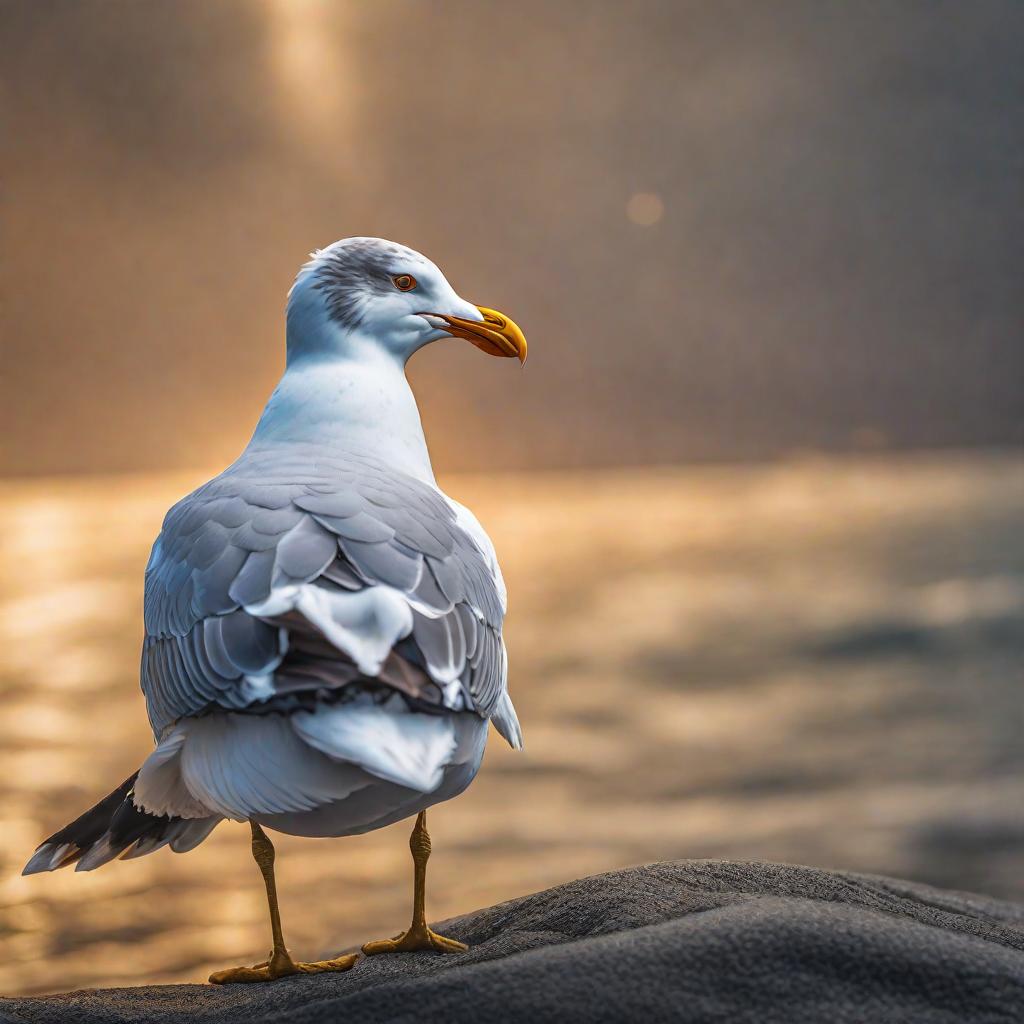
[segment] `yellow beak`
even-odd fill
[[[517,357],[522,365],[527,359],[527,343],[522,331],[515,322],[500,312],[483,306],[476,307],[484,318],[482,322],[441,314],[430,314],[445,321],[447,332],[453,336],[465,339],[486,353],[498,357]]]

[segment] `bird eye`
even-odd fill
[[[406,274],[402,274],[392,277],[393,283],[397,289],[403,292],[411,291],[417,287],[417,281],[412,275]]]

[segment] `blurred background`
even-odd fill
[[[434,346],[411,366],[441,484],[476,511],[497,544],[510,589],[511,684],[528,740],[522,756],[492,745],[481,777],[463,797],[432,812],[431,913],[437,919],[595,871],[679,856],[772,859],[875,872],[1024,900],[1024,335],[1024,7],[1014,2],[762,0],[518,3],[308,0],[0,0],[3,337],[0,474],[0,991],[9,994],[118,983],[202,980],[210,969],[265,956],[265,906],[243,826],[226,824],[188,858],[164,852],[89,874],[17,875],[37,843],[131,773],[151,747],[137,675],[143,566],[165,508],[239,453],[283,365],[283,303],[292,275],[311,249],[350,234],[385,235],[426,252],[465,296],[508,311],[526,329],[532,356],[521,374],[460,344]],[[279,881],[289,945],[305,958],[399,930],[409,910],[407,823],[356,839],[280,842]]]

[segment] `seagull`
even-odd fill
[[[100,802],[40,845],[24,869],[26,875],[68,866],[85,871],[167,847],[178,854],[195,848],[225,819],[249,823],[254,857],[265,883],[273,945],[267,962],[215,972],[212,983],[251,982],[350,969],[358,953],[315,962],[296,962],[285,947],[276,890],[273,845],[265,829],[308,838],[358,835],[416,815],[410,843],[414,867],[413,914],[404,934],[363,945],[364,955],[420,950],[457,953],[468,947],[428,928],[425,916],[426,865],[431,849],[425,810],[464,791],[480,768],[490,722],[514,749],[522,749],[522,731],[508,692],[506,651],[501,634],[507,595],[493,545],[472,512],[442,491],[436,483],[406,365],[413,353],[439,339],[460,337],[489,355],[526,360],[527,345],[521,329],[503,313],[462,300],[435,264],[409,247],[378,238],[352,237],[316,251],[300,270],[289,293],[286,316],[286,367],[245,450],[231,466],[170,508],[146,567],[141,682],[156,746],[140,768]]]

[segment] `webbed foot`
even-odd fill
[[[362,948],[362,952],[368,956],[386,953],[428,950],[444,953],[453,953],[464,952],[469,949],[468,945],[457,940],[438,934],[425,925],[418,927],[414,926],[402,934],[392,939],[377,940],[366,943]]]
[[[221,970],[210,975],[209,983],[216,984],[251,983],[269,981],[296,975],[346,971],[353,967],[359,954],[346,954],[333,959],[313,962],[296,962],[287,954],[274,954],[270,960],[250,967],[238,967]]]

